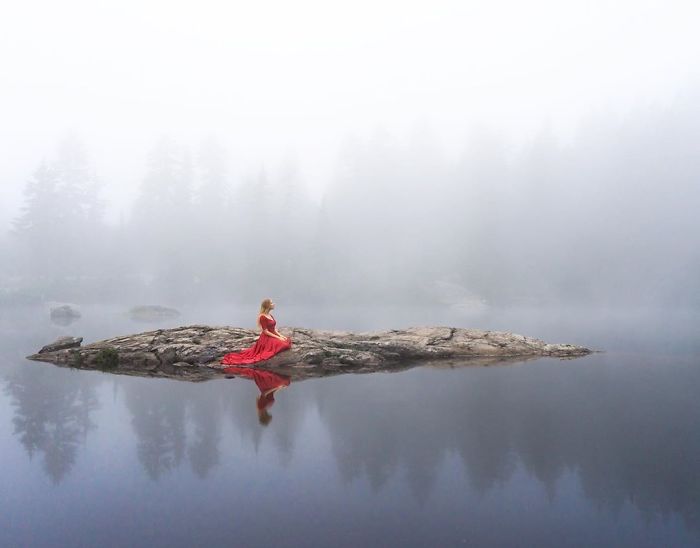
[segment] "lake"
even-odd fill
[[[279,304],[274,314],[282,331],[289,326],[329,329],[367,330],[426,325],[442,325],[511,331],[555,342],[579,344],[605,351],[572,360],[545,358],[507,365],[415,368],[395,373],[353,374],[294,382],[276,394],[267,426],[258,421],[256,384],[244,377],[192,383],[66,369],[23,359],[60,335],[84,336],[84,343],[122,334],[195,323],[254,327],[256,308],[229,307],[182,309],[182,316],[153,324],[133,321],[121,306],[83,306],[82,317],[68,325],[53,324],[45,307],[4,307],[0,312],[0,544],[4,546],[486,546],[700,546],[700,313],[691,310],[539,309],[480,310],[472,314],[447,307],[420,309],[405,307],[348,308],[323,311]]]

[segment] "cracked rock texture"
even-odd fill
[[[349,372],[364,372],[400,370],[419,365],[482,365],[516,361],[543,356],[569,358],[589,354],[592,350],[571,344],[549,344],[541,340],[513,333],[437,326],[365,332],[329,331],[294,328],[280,329],[281,334],[292,336],[292,348],[252,366],[289,375],[295,380]],[[224,354],[238,351],[254,344],[258,334],[252,330],[222,326],[191,325],[170,329],[162,329],[106,339],[83,346],[81,337],[62,337],[27,358],[82,369],[101,369],[117,373],[198,381],[220,376],[224,367],[218,363]],[[114,360],[105,360],[107,353]]]

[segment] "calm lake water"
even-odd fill
[[[542,359],[502,366],[441,368],[421,367],[402,372],[342,376],[296,382],[277,393],[268,426],[258,423],[255,383],[243,378],[192,383],[69,370],[23,359],[60,335],[82,335],[87,343],[110,336],[191,323],[253,327],[256,308],[183,309],[180,318],[152,324],[134,322],[117,306],[82,307],[82,317],[66,327],[52,323],[45,307],[4,308],[0,312],[0,546],[14,546],[540,546],[700,546],[700,313],[680,310],[490,310],[471,315],[447,308],[424,310],[407,308],[347,309],[326,312],[277,304],[277,325],[332,329],[366,330],[424,325],[446,325],[511,331],[555,342],[580,344],[606,351],[574,360]]]

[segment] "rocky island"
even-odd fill
[[[547,356],[565,359],[589,354],[593,350],[570,344],[549,344],[541,340],[509,332],[435,326],[367,332],[329,331],[295,328],[280,329],[281,334],[292,337],[293,347],[255,365],[264,369],[291,376],[293,380],[351,372],[358,373],[401,370],[420,365],[485,365],[518,361]],[[106,339],[82,346],[82,337],[62,337],[26,358],[72,368],[108,371],[121,374],[200,381],[221,376],[223,367],[218,362],[225,353],[238,351],[255,343],[258,333],[253,330],[223,326],[192,325],[168,329],[161,329]]]

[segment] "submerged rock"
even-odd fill
[[[129,313],[133,320],[148,322],[155,322],[163,319],[172,318],[179,316],[180,312],[174,308],[170,308],[158,305],[143,305],[139,306],[136,306],[130,309]]]
[[[398,370],[424,364],[466,365],[521,361],[525,358],[546,356],[569,358],[590,354],[592,350],[571,344],[550,344],[538,339],[507,332],[436,326],[366,332],[328,331],[299,328],[279,329],[282,334],[292,336],[293,347],[253,366],[289,375],[296,380],[348,372],[364,372]],[[114,337],[86,345],[60,346],[68,342],[61,339],[26,358],[70,367],[105,370],[124,374],[176,378],[187,380],[206,380],[220,375],[225,366],[218,364],[223,355],[251,346],[258,336],[257,332],[241,328],[193,325]]]
[[[50,307],[50,317],[53,323],[65,326],[70,324],[77,319],[81,317],[81,313],[75,305],[66,304]]]

